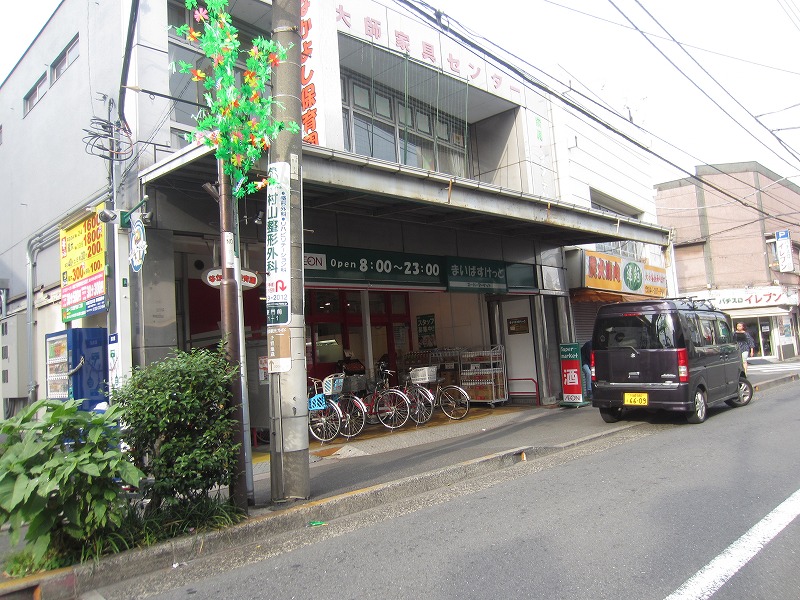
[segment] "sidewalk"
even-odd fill
[[[154,547],[131,551],[104,559],[97,564],[80,565],[20,580],[0,580],[0,598],[33,598],[37,588],[42,599],[79,597],[83,593],[108,586],[230,549],[257,542],[266,542],[275,535],[304,529],[312,522],[324,522],[510,466],[521,460],[554,452],[616,433],[641,424],[640,420],[623,421],[612,425],[604,423],[596,410],[590,407],[572,408],[506,405],[493,408],[475,403],[464,421],[451,421],[439,413],[430,424],[416,428],[406,425],[402,430],[388,431],[378,425],[369,426],[361,436],[341,443],[310,446],[311,496],[308,500],[271,505],[269,454],[255,449],[253,454],[254,506],[245,522],[225,530],[169,541]],[[778,374],[750,372],[758,401],[758,392],[800,378],[800,364],[798,360],[797,369]],[[4,531],[2,542],[7,549],[7,535]],[[87,594],[86,598],[103,596]]]

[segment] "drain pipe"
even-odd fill
[[[36,401],[36,395],[37,384],[35,375],[34,352],[34,317],[33,313],[34,303],[34,294],[36,259],[40,250],[55,243],[59,237],[59,229],[52,229],[35,235],[29,239],[26,252],[27,264],[27,294],[26,301],[27,335],[28,344],[27,351],[27,361],[29,377],[28,388],[28,403],[31,404]]]

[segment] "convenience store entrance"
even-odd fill
[[[405,355],[410,349],[410,327],[409,296],[408,292],[326,289],[305,289],[306,352],[308,376],[320,378],[341,370],[340,363],[348,356],[361,361],[369,374],[373,372],[376,361],[385,354],[389,357],[390,368],[395,369],[398,355]],[[369,339],[364,335],[367,327],[369,331]],[[367,345],[367,339],[371,340],[371,345]]]

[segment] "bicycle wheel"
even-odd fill
[[[340,432],[342,436],[349,439],[358,435],[362,432],[365,426],[367,413],[365,405],[356,395],[347,393],[340,396],[338,403],[340,409],[342,413],[342,422]]]
[[[326,398],[326,404],[324,409],[309,411],[309,430],[312,436],[321,442],[330,442],[338,435],[341,427],[342,415],[341,411],[337,405]]]
[[[390,429],[395,429],[403,426],[409,420],[410,410],[410,402],[407,396],[402,392],[393,388],[380,392],[375,408],[379,421],[386,427]]]
[[[410,416],[411,420],[418,425],[425,424],[432,418],[434,407],[434,396],[428,389],[420,385],[411,385],[404,390],[410,401]]]
[[[454,385],[449,385],[440,389],[437,395],[437,398],[444,413],[451,419],[456,420],[463,419],[469,411],[470,401],[469,397],[465,390],[458,386]]]

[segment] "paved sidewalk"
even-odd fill
[[[451,421],[438,414],[433,423],[416,428],[408,426],[394,432],[370,425],[362,436],[342,443],[323,445],[316,443],[310,446],[311,499],[278,505],[271,504],[269,461],[267,453],[254,451],[253,468],[255,505],[244,523],[219,532],[213,532],[166,542],[155,547],[132,551],[104,559],[97,565],[81,565],[21,580],[0,582],[0,598],[19,592],[18,598],[33,598],[33,590],[39,588],[40,598],[76,598],[87,592],[85,598],[103,598],[92,592],[128,579],[158,571],[230,548],[265,540],[275,535],[305,528],[311,522],[329,520],[510,466],[524,457],[553,452],[638,426],[643,421],[631,420],[611,425],[604,423],[595,409],[506,405],[492,409],[477,403],[464,421]],[[757,392],[800,378],[800,364],[798,360],[796,368],[777,374],[751,369],[750,378]],[[5,531],[0,542],[0,556],[9,549]]]

